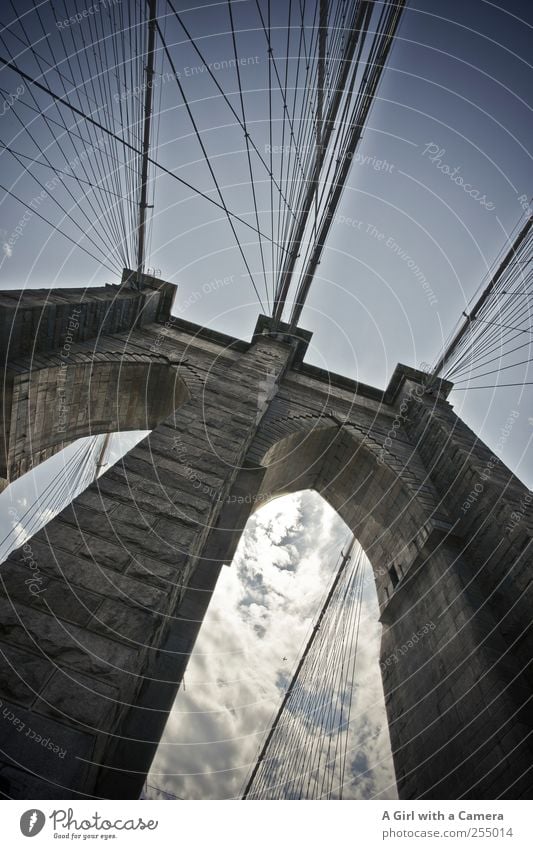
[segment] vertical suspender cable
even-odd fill
[[[328,24],[328,0],[320,0],[319,33],[319,42],[317,80],[317,97],[315,159],[315,176],[317,179],[320,172],[320,166],[322,150],[322,133],[325,78],[326,52]],[[316,235],[316,227],[318,216],[318,186],[315,186],[314,196],[315,204],[315,237]]]
[[[324,152],[328,144],[334,128],[335,122],[350,69],[352,59],[356,49],[367,10],[372,5],[364,1],[359,7],[356,18],[350,33],[342,63],[342,73],[336,90],[333,95],[321,133],[320,156],[315,165],[315,171],[308,185],[299,215],[297,227],[289,246],[284,266],[282,270],[279,289],[274,306],[273,317],[276,322],[280,322],[291,282],[292,276],[301,245],[313,200],[319,181],[320,173],[324,159]]]
[[[360,138],[374,100],[375,95],[402,13],[406,0],[398,0],[393,9],[380,51],[373,65],[367,81],[368,87],[364,92],[361,110],[351,126],[346,151],[340,163],[338,172],[335,176],[334,183],[312,254],[306,264],[291,315],[289,332],[294,333],[312,283],[316,269],[320,261],[325,241],[327,237],[349,173],[354,153]]]
[[[349,561],[356,541],[353,536],[346,554],[342,554],[342,560],[338,570],[308,641],[303,652],[290,684],[285,694],[262,748],[256,763],[244,790],[242,798],[247,799],[257,774],[288,702],[291,696],[303,666],[316,638],[319,633],[321,624],[328,610],[332,598]]]
[[[144,127],[142,152],[141,180],[138,225],[137,266],[137,287],[140,288],[141,282],[141,276],[144,270],[145,256],[145,234],[147,202],[149,156],[150,144],[150,133],[152,110],[152,98],[154,67],[154,57],[156,22],[157,0],[148,0],[149,11],[148,32],[145,103],[144,108]]]

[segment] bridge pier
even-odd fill
[[[462,510],[478,477],[485,473],[492,454],[454,414],[445,397],[450,387],[442,383],[436,395],[423,394],[424,374],[399,365],[385,392],[303,364],[303,352],[285,336],[269,334],[268,320],[261,319],[251,344],[165,316],[95,340],[91,351],[94,362],[112,346],[146,361],[148,376],[154,355],[173,369],[177,407],[154,426],[153,432],[1,566],[0,658],[4,667],[0,695],[6,713],[0,727],[0,792],[12,798],[135,797],[140,791],[222,565],[230,560],[250,512],[270,498],[312,487],[334,507],[358,537],[373,566],[383,626],[381,665],[399,793],[403,798],[524,797],[530,790],[531,745],[525,715],[529,682],[525,663],[532,650],[525,634],[530,620],[531,524],[527,489],[497,460],[492,465],[483,496]],[[34,596],[26,584],[31,561],[42,575],[42,592]],[[86,349],[87,340],[72,347],[73,356]]]

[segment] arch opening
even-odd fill
[[[384,610],[392,596],[400,578],[406,575],[424,542],[428,523],[432,520],[434,504],[427,483],[422,497],[420,484],[413,486],[404,468],[378,461],[371,445],[354,430],[335,426],[312,426],[307,430],[299,429],[287,436],[274,442],[262,457],[262,470],[256,479],[258,483],[252,502],[255,509],[275,498],[305,489],[315,490],[342,519],[362,546],[372,565],[380,609]]]
[[[144,357],[121,353],[101,354],[89,357],[83,352],[75,352],[63,363],[58,356],[45,355],[38,361],[11,365],[6,374],[4,390],[6,423],[0,448],[0,478],[3,482],[3,488],[40,463],[48,459],[77,440],[96,435],[129,431],[151,431],[190,397],[186,385],[176,368],[164,357]]]
[[[248,464],[240,470],[213,534],[216,541],[208,550],[210,558],[233,563],[230,574],[246,555],[250,529],[270,515],[278,517],[278,527],[269,519],[270,534],[275,538],[286,519],[287,505],[302,498],[317,501],[334,520],[344,543],[351,530],[367,557],[365,587],[367,605],[374,606],[372,614],[366,617],[366,628],[373,628],[373,674],[363,676],[370,693],[376,687],[380,697],[374,699],[372,709],[384,718],[379,730],[387,742],[382,748],[387,754],[376,759],[383,772],[383,781],[376,781],[364,747],[350,746],[355,756],[350,769],[357,787],[355,793],[395,798],[396,788],[378,657],[390,651],[391,630],[382,628],[383,614],[420,546],[420,533],[430,517],[431,502],[419,498],[417,489],[390,463],[378,463],[373,446],[355,430],[310,419],[302,429],[302,421],[295,421],[293,431],[285,426],[286,435],[280,438],[278,424],[273,429],[274,437],[269,440],[268,425],[259,432],[260,453],[251,445]],[[191,690],[181,688],[152,768],[152,784],[156,783],[155,772],[165,773],[168,757],[176,740],[195,739],[194,729],[186,722],[186,733],[179,727],[184,715],[179,704]],[[193,662],[185,677],[206,668],[207,660],[198,660],[205,652],[202,647],[212,639],[215,645],[227,639],[220,632],[212,638],[209,624],[218,611],[220,620],[224,615],[224,582],[230,581],[224,570],[198,638],[198,653],[192,649]],[[321,524],[309,519],[300,530],[312,549],[324,551],[320,532]],[[209,778],[195,788],[182,788],[178,794],[210,793]],[[236,768],[230,795],[238,795],[242,789],[243,771]],[[255,746],[246,757],[248,771],[260,745],[251,731]],[[259,571],[252,582],[256,591],[264,592],[264,580]],[[235,708],[226,706],[214,710],[232,713]],[[331,567],[331,547],[328,539],[328,559]],[[259,635],[261,639],[262,625],[258,622]],[[200,739],[206,739],[205,728]]]
[[[81,360],[65,366],[54,364],[20,373],[12,383],[10,392],[12,428],[4,433],[4,451],[0,461],[0,470],[7,478],[0,478],[0,503],[5,508],[0,528],[0,564],[14,550],[28,540],[163,421],[173,415],[190,396],[187,386],[175,367],[164,358],[146,361],[117,358],[108,363],[103,356],[100,360]],[[56,427],[62,409],[66,410],[64,426]]]
[[[12,551],[24,544],[121,458],[147,435],[149,431],[129,431],[82,438],[73,442],[18,478],[0,493],[0,565]]]
[[[144,792],[146,798],[161,798],[160,793],[191,799],[238,797],[310,633],[336,569],[339,550],[351,537],[348,527],[333,508],[315,491],[308,489],[274,497],[259,506],[248,519],[230,568],[223,570],[189,662],[184,685],[179,690],[154,759]],[[361,630],[357,664],[357,685],[353,691],[352,720],[339,737],[347,742],[348,766],[342,798],[397,798],[381,679],[378,663],[381,628],[371,566],[364,560]],[[311,712],[309,716],[310,741],[322,733],[321,717]],[[313,781],[313,793],[322,776]]]

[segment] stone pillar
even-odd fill
[[[157,721],[145,723],[146,746],[132,746],[134,766],[142,762],[145,769],[155,749],[157,733],[174,695],[196,634],[176,633],[173,622],[182,602],[188,603],[187,587],[196,581],[213,589],[221,560],[211,560],[207,545],[259,423],[279,380],[293,353],[291,346],[261,335],[243,354],[224,357],[224,350],[204,350],[183,358],[183,373],[192,397],[22,548],[12,554],[0,570],[2,579],[0,656],[6,668],[0,698],[13,719],[0,725],[3,764],[0,770],[0,792],[19,798],[67,798],[99,794],[99,787],[109,795],[110,779],[106,766],[114,767],[114,796],[129,796],[135,783],[127,773],[133,764],[124,762],[123,729],[133,730],[136,737],[150,711],[147,689],[156,692],[161,715]],[[39,593],[29,592],[26,579],[39,573]],[[162,681],[150,681],[154,671],[163,670]],[[23,723],[19,733],[12,733],[16,723]],[[136,793],[145,777],[139,774]]]
[[[531,575],[529,492],[474,434],[456,417],[448,403],[425,396],[412,403],[405,427],[440,497],[440,507],[449,513],[451,528],[433,532],[408,571],[391,577],[391,599],[381,614],[384,625],[381,665],[399,793],[402,798],[528,798],[532,788],[531,693],[531,592],[526,575]],[[513,528],[504,523],[521,512],[524,521]]]

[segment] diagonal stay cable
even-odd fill
[[[245,133],[245,129],[239,116],[228,97],[219,83],[205,59],[203,55],[179,14],[174,7],[171,0],[167,0],[167,2],[192,46],[209,75],[240,127]],[[290,208],[288,201],[283,192],[282,188],[276,179],[274,174],[263,157],[258,147],[250,136],[249,141],[254,151],[265,168],[269,177],[273,182],[283,201]],[[296,218],[295,213],[291,210],[291,214]]]
[[[127,200],[127,198],[117,194],[111,190],[95,184],[66,171],[59,170],[54,166],[37,158],[32,157],[19,151],[13,150],[10,146],[2,143],[0,139],[0,147],[16,156],[29,161],[32,165],[36,165],[47,168],[58,174],[75,179],[80,183],[88,186],[93,189],[96,189],[117,198],[123,200]]]
[[[113,273],[113,274],[121,270],[117,263],[113,268],[93,254],[79,243],[36,210],[31,207],[24,201],[4,186],[0,184],[0,189],[12,197],[24,206],[28,210],[53,228],[54,231],[58,232],[87,254],[101,265]],[[113,261],[110,256],[108,258],[112,263]]]
[[[75,132],[75,131],[71,125],[66,131],[68,135],[74,136],[84,143],[85,146],[89,146],[95,150],[100,150],[90,139],[87,139]],[[31,111],[36,112],[40,115],[42,110],[25,102],[24,106]],[[49,122],[64,131],[63,125],[57,121],[49,117]],[[5,96],[9,96],[9,91],[6,89],[0,86],[0,93]],[[113,159],[114,159],[113,155],[108,152],[105,153]],[[73,126],[78,127],[78,121]],[[50,166],[54,171],[56,170],[54,166]],[[38,163],[44,165],[47,163]],[[19,155],[23,155],[19,151]],[[121,164],[119,160],[119,166]],[[96,176],[95,179],[99,179]]]
[[[271,728],[266,738],[254,768],[247,782],[242,798],[248,798],[256,776],[267,753],[270,742],[275,733],[286,706],[289,701],[300,672],[305,665],[307,657],[320,630],[323,621],[328,612],[331,600],[333,597],[351,556],[352,549],[355,544],[355,537],[353,537],[347,552],[343,557],[325,600],[324,605],[320,613],[295,671],[290,685],[286,692]]]
[[[159,25],[156,20],[156,27],[165,53],[173,74],[190,121],[192,125],[206,163],[228,221],[251,282],[260,304],[264,313],[265,309],[247,259],[236,231],[234,223],[230,215],[227,207],[217,178],[207,152],[196,122],[186,96],[177,71]]]
[[[87,43],[82,29],[81,32],[83,50],[76,50],[75,55],[82,79],[86,77],[95,97],[97,97],[96,86],[98,89],[101,103],[106,105],[102,118],[107,127],[115,126],[115,120],[109,107],[112,102],[111,76],[117,76],[118,56],[113,54],[108,62],[108,53],[109,41],[113,46],[116,35],[116,28],[113,24],[108,9],[107,14],[110,19],[110,36],[99,38],[97,20],[103,18],[103,14],[96,16],[94,33],[92,16],[89,16],[89,26],[90,44]],[[131,267],[131,250],[129,250],[128,240],[131,230],[126,221],[127,210],[131,210],[134,200],[132,179],[128,183],[128,178],[132,173],[132,169],[126,167],[126,178],[123,189],[121,175],[126,164],[123,160],[116,141],[112,143],[115,155],[120,164],[120,168],[114,169],[108,174],[107,162],[100,156],[107,179],[111,179],[117,192],[126,196],[128,200],[113,207],[109,211],[127,267]],[[128,125],[124,120],[121,97],[118,97],[118,111],[115,107],[114,114],[118,112],[120,130],[124,133],[128,132]],[[89,49],[94,57],[94,68],[107,69],[107,73],[93,73]],[[81,69],[81,57],[87,69],[84,75]],[[105,59],[102,55],[102,47],[105,53]],[[101,21],[103,31],[105,24]],[[72,31],[71,36],[74,43]]]
[[[279,321],[282,315],[289,290],[294,270],[307,223],[308,216],[319,184],[319,179],[330,138],[333,133],[337,115],[343,96],[344,83],[348,76],[352,58],[364,28],[367,24],[367,11],[370,3],[365,2],[356,7],[356,15],[351,33],[346,45],[342,71],[343,76],[338,88],[334,93],[327,115],[324,121],[319,152],[320,156],[316,159],[314,176],[309,182],[300,213],[297,227],[291,238],[284,265],[279,282],[274,313],[274,317]]]
[[[259,216],[255,185],[251,159],[250,146],[250,136],[247,127],[243,91],[238,56],[232,6],[232,0],[227,0],[232,34],[232,39],[237,77],[243,124],[245,136],[248,166],[257,230],[260,230]],[[269,295],[262,238],[259,236],[259,243],[262,269],[266,294],[268,309],[270,313],[270,299]]]
[[[70,110],[98,128],[105,134],[115,138],[127,148],[140,156],[140,150],[94,119],[57,94],[21,69],[14,63],[0,56],[0,63],[6,67],[11,68],[30,84],[34,85]],[[257,234],[257,229],[243,218],[230,210],[225,209],[223,205],[154,159],[149,156],[148,161],[162,172],[174,179],[197,195],[223,211]],[[270,237],[261,232],[260,234],[266,240],[271,241]]]
[[[48,196],[64,215],[63,221],[67,218],[81,232],[82,236],[88,240],[94,247],[106,257],[110,255],[90,236],[86,230],[51,192],[48,192],[45,186],[38,177],[33,174],[28,168],[24,170],[37,184],[41,190],[43,196]],[[9,151],[16,161],[24,167],[22,160],[18,156],[11,151]],[[7,150],[6,145],[0,140],[0,145]],[[75,199],[71,210],[77,206]],[[113,248],[110,244],[110,253],[113,253]]]
[[[405,4],[404,0],[387,4],[388,13],[385,24],[374,36],[374,46],[371,52],[371,61],[367,66],[360,93],[361,98],[360,105],[350,125],[344,158],[338,164],[328,198],[312,253],[303,270],[290,317],[290,332],[294,332],[307,298],[317,267],[320,262],[325,242],[333,221],[335,211],[342,195],[350,169],[354,153],[375,100],[377,90],[392,46]]]
[[[101,250],[100,246],[87,234],[87,228],[95,230],[94,221],[99,221],[99,215],[89,201],[92,211],[92,219],[79,204],[79,200],[60,177],[59,181],[71,200],[74,208],[79,207],[80,211],[86,222],[85,228],[73,219],[75,224],[93,244],[97,250]],[[36,148],[46,160],[48,164],[52,165],[47,153],[19,114],[19,109],[25,104],[14,104],[11,111],[23,130],[29,137]],[[97,234],[112,253],[114,252],[114,245],[110,238],[103,232]],[[59,138],[55,137],[55,143],[68,166],[70,165],[68,157]],[[42,117],[53,139],[54,135],[48,124],[48,118],[41,112]],[[49,194],[52,201],[62,209],[68,215],[61,205],[53,195]],[[39,104],[32,90],[29,93],[38,109]],[[76,150],[78,163],[84,164],[77,150]],[[3,44],[7,48],[4,38],[0,35]],[[37,178],[29,172],[33,180]],[[42,69],[38,62],[40,69],[42,75]]]
[[[58,470],[44,488],[38,497],[27,508],[22,516],[18,517],[17,524],[21,524],[26,521],[26,526],[34,518],[36,511],[39,507],[44,499],[51,497],[55,492],[59,481],[64,473],[64,467]],[[75,463],[80,457],[86,449],[86,445],[80,445],[70,459],[69,464]],[[16,527],[12,527],[0,542],[0,550],[15,532]]]
[[[81,80],[87,80],[82,89],[87,100],[91,99],[96,103],[96,109],[91,110],[85,109],[93,114],[101,111],[106,100],[102,91],[101,74],[97,74],[96,78],[99,84],[99,93],[95,90],[94,75],[90,66],[85,74],[81,64],[80,51],[75,38],[75,31],[71,28],[67,30],[73,47],[73,53],[69,52],[63,31],[59,27],[59,34],[66,64],[73,78],[77,76],[73,64],[77,65],[78,75]],[[99,208],[100,212],[96,213],[93,209],[91,198],[86,198],[96,222],[108,221],[108,230],[114,240],[122,265],[126,260],[122,244],[120,223],[118,219],[116,204],[108,205],[97,193],[94,199]],[[88,167],[92,172],[94,178],[102,180],[109,180],[109,173],[103,151],[96,147],[96,155],[86,163],[84,159],[80,154],[73,136],[68,136],[85,175],[89,180]],[[81,93],[79,85],[72,88],[77,98],[80,109],[84,110]],[[44,23],[39,15],[40,23],[52,56],[54,55]],[[49,126],[50,116],[43,112],[42,117],[54,138],[53,134]],[[67,134],[68,132],[64,116],[58,108],[59,117]],[[53,1],[51,7],[56,25],[59,20]],[[67,87],[62,77],[63,94],[67,96]],[[92,127],[88,126],[87,130],[90,138],[92,135]],[[104,119],[108,120],[108,111],[104,109]],[[42,79],[46,79],[44,73],[40,67]],[[89,84],[92,91],[92,99],[88,90]],[[65,13],[68,18],[68,12],[64,2]],[[59,147],[59,137],[57,143]]]
[[[94,115],[103,113],[100,119],[109,126],[110,119],[105,90],[102,80],[110,74],[94,73],[94,69],[109,67],[102,61],[96,61],[92,67],[86,52],[85,41],[82,33],[84,48],[80,48],[75,37],[78,33],[78,28],[74,29],[70,28],[65,34],[59,29],[61,43],[67,66],[73,78],[83,80],[83,86],[74,86],[73,93],[81,110]],[[121,222],[122,202],[110,204],[101,195],[95,194],[95,200],[100,210],[98,218],[103,220],[104,227],[112,236],[122,263],[128,262],[124,245],[124,228]],[[95,181],[110,183],[120,195],[120,187],[117,170],[109,167],[109,154],[102,148],[96,146],[94,156],[87,160],[86,165],[82,158],[82,169],[88,180],[90,170]],[[96,130],[88,124],[87,131],[91,142],[97,138]],[[69,132],[69,139],[79,159],[79,154],[74,137]],[[67,121],[65,115],[58,109],[59,117],[67,131]],[[89,100],[93,100],[100,105],[95,109],[90,109]],[[52,1],[51,5],[57,25],[58,15]],[[67,96],[68,88],[63,80],[62,93]],[[72,51],[67,46],[67,39],[71,39]],[[43,113],[48,125],[50,117]],[[65,15],[69,14],[63,1]],[[85,59],[85,68],[81,63]]]

